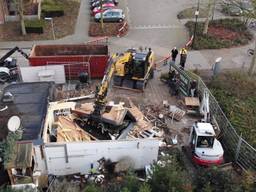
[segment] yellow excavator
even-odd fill
[[[154,66],[154,55],[153,51],[149,47],[148,51],[140,51],[133,49],[128,49],[125,53],[119,54],[113,54],[111,58],[109,59],[107,68],[104,76],[100,86],[96,92],[96,97],[94,109],[94,114],[100,115],[102,110],[106,103],[106,98],[109,86],[113,77],[114,77],[114,86],[125,88],[134,89],[144,90],[149,79],[153,78],[154,72],[153,68]]]
[[[131,123],[129,122],[135,122],[136,120],[134,116],[127,109],[121,110],[117,110],[119,111],[115,118],[111,117],[109,120],[108,114],[112,111],[117,111],[116,109],[110,106],[106,106],[107,100],[107,95],[113,78],[117,80],[122,83],[125,81],[131,81],[133,85],[132,89],[144,89],[149,78],[153,76],[154,55],[150,48],[147,52],[139,52],[133,49],[131,49],[122,54],[113,54],[109,60],[105,74],[101,82],[100,86],[97,87],[95,96],[96,98],[94,103],[93,110],[90,114],[82,114],[78,112],[77,114],[79,117],[76,122],[82,127],[86,129],[89,133],[94,134],[97,132],[97,138],[104,138],[109,137],[109,133],[114,134],[121,131]],[[114,84],[118,83],[114,81]],[[98,129],[93,129],[96,127]]]
[[[114,75],[114,86],[122,88],[125,88],[139,90],[143,91],[147,84],[148,80],[154,76],[154,69],[153,71],[155,57],[153,52],[150,47],[148,50],[141,50],[131,49],[127,50],[124,54],[119,55],[119,59],[116,61],[115,66],[116,71]]]

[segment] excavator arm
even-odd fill
[[[116,69],[115,68],[116,62],[117,56],[118,58],[117,54],[115,54],[109,59],[108,64],[105,75],[104,76],[100,85],[100,86],[96,92],[96,99],[94,103],[94,110],[93,114],[96,115],[101,115],[102,111],[102,110],[105,106],[106,102],[106,98],[111,81]]]
[[[94,110],[93,114],[96,115],[100,116],[106,104],[106,99],[110,84],[113,77],[115,73],[117,73],[121,75],[125,75],[124,66],[124,64],[128,62],[131,59],[132,55],[130,52],[129,53],[125,53],[120,55],[116,54],[113,54],[111,58],[109,59],[106,71],[99,88],[96,91],[96,99],[94,103]]]
[[[3,56],[0,58],[0,66],[4,65],[5,60],[17,51],[20,53],[27,59],[30,57],[23,51],[18,47],[17,46],[15,47],[9,51]]]

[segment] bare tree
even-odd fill
[[[104,27],[103,16],[103,10],[102,12],[103,6],[103,2],[104,1],[100,0],[100,5],[101,13],[100,11],[101,16],[100,20],[101,24],[102,31]]]
[[[214,2],[214,0],[209,0],[208,3],[208,8],[207,6],[208,10],[207,16],[205,21],[204,26],[203,34],[207,34],[208,32],[208,30],[210,18],[213,12]]]
[[[23,0],[16,0],[16,2],[19,18],[20,16],[20,20],[22,35],[26,35],[27,34],[26,32],[24,18],[24,13]]]

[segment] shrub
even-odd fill
[[[247,74],[235,72],[222,74],[213,79],[209,85],[210,89],[218,101],[221,107],[231,122],[231,123],[238,132],[238,134],[242,134],[246,141],[250,143],[254,147],[256,147],[256,126],[255,128],[256,122],[256,91],[255,93],[256,86],[255,79],[250,77],[249,78]]]
[[[84,192],[101,192],[102,191],[100,187],[94,185],[94,184],[90,184],[86,186],[84,190]]]
[[[187,174],[180,165],[177,159],[177,158],[178,157],[172,156],[165,160],[165,165],[163,166],[158,165],[154,165],[153,169],[153,173],[150,180],[148,180],[153,192],[154,191],[168,192],[170,191],[183,192],[187,192],[192,191],[192,186],[186,175],[188,175]]]
[[[42,3],[42,13],[44,17],[56,17],[63,16],[64,14],[64,9],[62,5],[52,0],[47,0]]]
[[[209,191],[214,192],[233,191],[241,191],[241,190],[240,186],[236,183],[235,183],[233,178],[232,177],[231,173],[227,173],[216,167],[213,167],[209,168],[201,168],[198,170],[197,177],[197,184],[196,191],[201,192]]]
[[[42,20],[25,20],[25,24],[26,32],[29,33],[43,33],[44,21]]]

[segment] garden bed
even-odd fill
[[[89,28],[89,36],[95,37],[100,36],[117,36],[119,35],[121,37],[127,34],[128,30],[128,26],[127,22],[125,25],[125,20],[124,22],[116,23],[104,23],[104,27],[102,30],[101,25],[101,23],[91,22]],[[119,31],[123,26],[123,29],[120,33]]]
[[[208,32],[205,36],[203,33],[204,22],[198,22],[197,27],[195,40],[194,38],[194,46],[193,48],[198,50],[201,49],[213,49],[228,48],[247,44],[253,39],[253,35],[248,31],[246,24],[245,24],[241,21],[237,19],[220,19],[222,20],[218,20],[210,21]],[[188,21],[185,25],[188,29],[190,33],[191,37],[194,33],[194,29],[195,23],[192,21]]]
[[[57,1],[62,2],[65,14],[64,16],[60,17],[53,18],[54,28],[56,38],[61,38],[65,36],[73,34],[76,22],[77,17],[79,10],[80,4],[78,0],[59,0]],[[52,30],[50,21],[45,21],[44,29],[44,33],[40,34],[28,34],[24,36],[21,35],[21,33],[20,22],[10,22],[0,25],[0,41],[19,41],[26,40],[30,41],[35,40],[46,40],[53,39]]]

